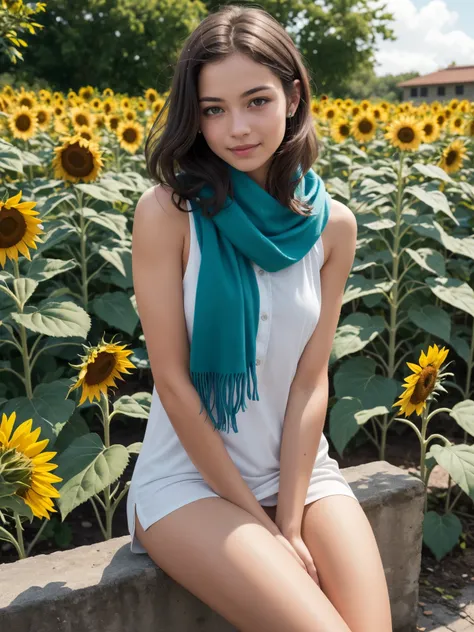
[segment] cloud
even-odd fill
[[[426,74],[447,66],[453,61],[460,65],[474,64],[474,40],[463,31],[456,11],[450,10],[444,0],[429,0],[419,10],[411,0],[386,0],[386,11],[394,14],[395,20],[392,25],[397,40],[392,42],[379,40],[378,50],[375,54],[376,63],[375,70],[377,75],[396,74],[412,71]]]

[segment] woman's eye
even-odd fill
[[[212,106],[203,110],[203,114],[206,116],[212,116],[214,115],[209,113],[213,110],[218,109],[216,110],[222,109],[217,106]],[[262,107],[265,103],[269,101],[269,99],[262,97],[261,97],[253,99],[250,103],[252,103],[257,101],[261,101],[265,102],[261,105],[257,105],[256,107]]]

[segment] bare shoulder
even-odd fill
[[[164,185],[155,185],[145,190],[142,194],[136,206],[134,217],[134,224],[137,222],[147,228],[164,230],[183,235],[184,220],[187,214],[177,209],[172,200],[172,189]]]
[[[356,249],[357,231],[357,221],[354,214],[351,209],[342,202],[332,199],[328,221],[322,235],[324,250],[324,265],[330,259],[349,260],[353,261]]]

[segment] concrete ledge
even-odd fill
[[[80,547],[69,551],[37,556],[9,564],[0,565],[0,630],[9,632],[235,632],[235,628],[160,570],[147,555],[136,555],[129,552],[130,536],[125,536],[95,545]],[[374,531],[382,557],[390,593],[394,632],[414,632],[416,628],[419,574],[421,561],[423,507],[423,484],[412,476],[384,461],[343,469],[343,474],[361,503]]]

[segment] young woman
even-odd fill
[[[328,457],[328,443],[322,431],[328,403],[328,362],[341,307],[344,288],[354,260],[357,229],[353,213],[343,204],[331,201],[320,178],[313,170],[318,145],[312,120],[308,74],[289,35],[266,11],[230,4],[207,17],[187,39],[177,64],[169,97],[148,138],[146,149],[148,170],[158,184],[145,192],[137,203],[133,232],[133,273],[136,298],[154,378],[153,399],[143,445],[134,470],[127,505],[132,552],[148,554],[160,568],[243,632],[392,632],[388,590],[378,549],[369,521],[334,459]]]

